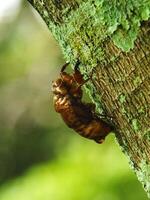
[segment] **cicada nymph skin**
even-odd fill
[[[78,62],[75,66],[74,73],[72,74],[65,72],[65,70],[69,63],[66,63],[62,68],[60,73],[60,77],[57,80],[53,81],[52,85],[54,96],[54,105],[56,112],[60,113],[61,116],[64,121],[67,125],[69,127],[73,129],[82,136],[86,138],[91,139],[97,142],[98,143],[102,143],[107,135],[112,131],[112,127],[96,115],[95,110],[95,108],[94,104],[90,103],[84,103],[82,100],[83,93],[82,86],[90,79],[84,80],[84,79],[78,68],[79,63]]]

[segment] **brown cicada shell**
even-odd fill
[[[75,67],[74,74],[71,75],[65,72],[66,66],[67,68],[68,63],[65,64],[62,68],[60,73],[60,77],[55,81],[53,82],[52,87],[53,85],[54,101],[54,105],[56,112],[60,113],[64,121],[68,126],[69,127],[73,129],[82,136],[96,141],[97,143],[101,143],[103,142],[105,138],[112,129],[113,128],[101,119],[95,114],[94,109],[95,108],[94,104],[82,102],[82,98],[83,94],[82,87],[89,79],[88,80],[84,80],[82,75],[78,69],[79,62],[78,62]]]

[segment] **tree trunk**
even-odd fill
[[[150,196],[150,139],[149,112],[150,98],[149,94],[150,78],[149,76],[150,72],[150,24],[148,20],[150,16],[150,0],[134,0],[133,2],[129,0],[124,1],[120,0],[116,1],[98,0],[86,0],[28,0],[40,14],[61,46],[65,57],[73,66],[78,59],[81,62],[80,69],[87,77],[93,69],[94,73],[91,82],[86,85],[86,89],[89,93],[96,105],[98,112],[107,114],[113,118],[113,123],[116,129],[115,133],[117,140],[123,151],[129,158],[131,165],[136,173],[138,178],[142,183],[148,195]]]

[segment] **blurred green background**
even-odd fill
[[[0,4],[0,200],[104,200],[144,200],[148,199],[141,185],[132,171],[129,166],[128,161],[117,144],[113,135],[110,135],[102,145],[98,145],[92,141],[87,140],[74,133],[71,129],[67,128],[58,114],[54,111],[53,104],[51,86],[51,81],[58,77],[61,65],[65,62],[59,46],[40,17],[31,7],[27,1],[10,0]]]

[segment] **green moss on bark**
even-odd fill
[[[134,131],[137,132],[140,130],[140,125],[138,119],[132,119],[132,126]]]
[[[91,1],[93,0],[83,1],[72,1],[72,3],[68,4],[64,1],[64,5],[61,6],[61,8],[57,8],[59,12],[57,16],[52,16],[52,13],[56,11],[52,5],[52,3],[42,0],[29,0],[37,9],[48,25],[55,37],[59,42],[62,47],[66,59],[74,63],[74,60],[78,58],[84,63],[94,66],[98,63],[96,62],[103,60],[104,56],[103,48],[102,44],[109,37],[111,37],[115,45],[120,48],[124,51],[128,51],[134,47],[134,42],[137,36],[140,24],[143,20],[147,20],[150,16],[150,0],[127,0],[129,1],[121,0],[115,0],[111,1],[107,0],[99,0]],[[74,10],[70,11],[70,5],[74,6]],[[79,6],[77,10],[75,8]]]
[[[140,166],[141,170],[138,171],[137,169],[136,173],[139,180],[143,185],[144,188],[147,193],[149,198],[150,198],[150,181],[149,183],[150,179],[150,164],[148,164],[148,162],[143,159],[140,164]]]

